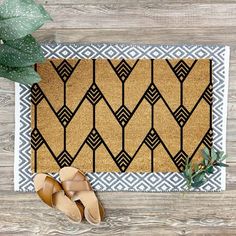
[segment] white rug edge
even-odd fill
[[[20,138],[20,118],[19,120],[20,112],[20,85],[19,83],[15,83],[15,132],[14,153],[14,191],[20,191],[19,186],[19,159],[18,154],[19,156]],[[230,48],[229,46],[225,46],[225,79],[224,96],[223,107],[223,111],[226,116],[223,120],[223,146],[222,151],[226,152],[226,140],[227,120],[227,114],[228,100],[228,96],[229,66],[230,52]],[[225,191],[226,189],[226,168],[222,168],[221,187],[222,187],[221,191]]]
[[[230,52],[230,48],[229,46],[225,46],[225,82],[224,93],[223,110],[223,114],[225,114],[225,118],[223,120],[223,148],[222,148],[225,153],[227,153],[226,150],[226,142],[227,124],[227,118],[228,100],[228,93],[229,75],[229,68]],[[222,191],[225,191],[226,189],[226,168],[223,167],[222,170],[222,174],[221,181]],[[226,160],[225,161],[226,163]]]
[[[20,138],[20,118],[19,120],[20,114],[20,85],[19,83],[15,83],[15,133],[14,152],[14,191],[19,191],[19,156]]]

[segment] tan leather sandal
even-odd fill
[[[80,223],[83,217],[83,206],[79,203],[77,204],[65,195],[65,193],[60,184],[54,179],[50,176],[45,174],[37,174],[34,179],[35,189],[38,195],[44,203],[53,208],[55,208],[59,210],[69,217],[72,220],[76,222]]]
[[[104,209],[101,203],[97,198],[93,190],[84,173],[83,173],[79,170],[73,167],[65,167],[61,169],[59,173],[62,184],[62,186],[67,196],[71,198],[72,200],[77,202],[81,201],[85,208],[84,211],[84,215],[87,221],[91,224],[96,225],[100,224],[100,223],[104,217],[105,213]]]

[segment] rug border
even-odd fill
[[[20,113],[20,84],[16,83],[15,86],[15,138],[14,161],[14,191],[24,191],[20,189],[19,162],[20,136],[20,121],[19,117]],[[226,130],[227,116],[228,94],[229,67],[229,55],[230,49],[228,46],[220,45],[167,45],[170,46],[176,46],[183,47],[188,46],[211,47],[209,46],[217,47],[221,47],[225,49],[224,64],[225,74],[224,78],[225,82],[224,87],[224,92],[223,109],[225,116],[223,119],[223,123],[222,132],[223,130],[222,139],[222,149],[225,150],[226,144]],[[226,183],[226,179],[225,177],[226,173],[225,168],[221,168],[221,189],[216,191],[221,191],[225,190]],[[164,46],[166,45],[144,44],[133,44],[119,43],[119,45],[134,46]],[[57,46],[62,45],[79,44],[77,43],[63,43],[49,42],[44,44]],[[86,44],[78,43],[82,46],[96,45],[96,43]],[[105,44],[110,46],[117,45],[114,43],[98,43],[101,44]],[[199,190],[202,192],[207,192],[207,190]],[[177,191],[182,191],[180,190],[170,190],[174,192]],[[152,192],[161,192],[163,191],[149,191]],[[213,192],[215,190],[209,190],[209,192]],[[136,191],[134,190],[128,190],[129,191]],[[169,191],[164,191],[165,193]],[[109,191],[109,190],[104,190],[105,191]],[[114,190],[110,190],[111,191],[116,191]],[[102,191],[102,190],[98,190],[98,191]],[[126,192],[127,190],[123,190]]]
[[[226,141],[227,127],[227,123],[228,113],[227,115],[228,107],[228,97],[229,79],[229,68],[230,52],[230,48],[229,46],[225,46],[225,65],[224,63],[225,71],[225,82],[224,91],[223,110],[223,114],[225,114],[225,116],[223,120],[223,128],[222,126],[223,134],[223,141],[222,148],[225,153],[227,153],[226,150]],[[226,168],[222,168],[221,170],[222,174],[221,179],[222,191],[225,191],[226,189]],[[226,159],[224,162],[226,163]]]
[[[19,120],[20,114],[20,84],[16,82],[15,83],[15,127],[14,152],[14,191],[19,191],[19,158],[20,140],[20,118]]]

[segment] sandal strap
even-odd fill
[[[44,185],[38,192],[37,190],[37,192],[39,196],[45,203],[51,207],[53,207],[53,195],[58,192],[62,190],[62,189],[59,183],[57,182],[52,178],[48,176],[45,178]]]
[[[65,191],[74,192],[74,193],[80,191],[91,191],[92,189],[90,184],[85,180],[70,180],[62,182],[62,186]]]

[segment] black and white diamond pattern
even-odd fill
[[[63,45],[65,44],[43,44],[42,46],[45,57],[52,59],[55,58],[76,58],[80,59],[85,58],[134,59],[161,58],[165,59],[182,58],[190,58],[194,59],[201,58],[212,58],[213,70],[213,84],[214,88],[213,101],[213,131],[214,147],[218,150],[222,150],[225,138],[223,129],[225,129],[223,123],[227,115],[223,113],[224,99],[224,92],[227,88],[224,81],[225,67],[225,54],[226,50],[224,46],[173,46],[135,45],[117,44],[113,45],[107,44],[93,44],[89,45],[73,44]],[[127,172],[121,173],[113,173],[88,173],[87,176],[90,180],[93,188],[98,191],[141,191],[150,192],[173,191],[186,191],[186,186],[182,174],[178,173],[131,173]],[[16,105],[16,111],[21,120],[15,121],[19,124],[18,134],[20,139],[16,146],[16,151],[18,150],[15,163],[16,167],[15,188],[16,191],[34,191],[34,187],[32,179],[35,175],[31,173],[30,154],[30,87],[16,84],[16,96],[18,97]],[[218,166],[209,179],[200,189],[196,189],[196,191],[220,191],[222,188],[222,181],[221,183],[222,174],[221,170]],[[58,174],[49,174],[58,179]]]

